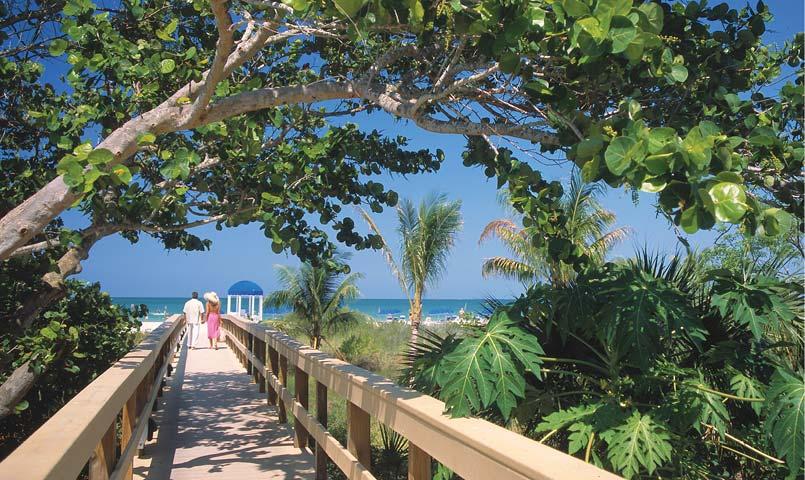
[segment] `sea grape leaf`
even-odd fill
[[[644,145],[642,141],[637,141],[630,137],[618,137],[613,140],[607,148],[605,155],[606,165],[611,172],[616,175],[620,175],[628,169],[633,163],[642,159],[645,153],[643,149]]]
[[[609,34],[612,41],[612,53],[620,53],[626,50],[626,49],[636,37],[637,33],[637,29],[627,17],[623,16],[616,16],[612,18],[611,27]]]
[[[724,222],[738,223],[749,208],[746,202],[746,195],[743,185],[729,182],[719,182],[709,189],[708,193],[714,205],[714,214],[717,220]]]

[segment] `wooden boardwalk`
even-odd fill
[[[230,350],[225,345],[216,350],[205,348],[189,351],[184,345],[164,396],[164,409],[154,414],[159,425],[156,442],[147,444],[143,457],[134,460],[134,477],[151,480],[220,479],[309,479],[314,477],[314,460],[311,454],[294,447],[292,429],[286,424],[279,424],[274,407],[267,407],[265,393],[260,393]]]
[[[180,346],[185,327],[184,317],[175,314],[65,405],[0,464],[0,480],[64,480],[89,476],[89,480],[171,479],[270,479],[285,480],[325,478],[327,466],[334,465],[349,478],[371,480],[371,420],[393,429],[408,440],[408,480],[432,480],[432,460],[437,460],[467,480],[618,480],[618,476],[482,419],[447,417],[443,402],[309,347],[272,328],[231,315],[222,315],[228,345],[217,351],[206,348],[190,351]],[[346,441],[343,445],[328,429],[328,392],[346,400]],[[150,421],[158,421],[157,438],[147,442],[139,458],[134,457]],[[311,405],[307,387],[292,393],[286,388],[288,373],[293,374],[295,386],[316,384],[315,405]],[[269,402],[277,403],[297,431],[280,421]],[[315,439],[315,460],[308,447],[294,448],[294,438],[302,446]],[[165,377],[169,364],[174,366],[172,377]]]

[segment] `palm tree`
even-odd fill
[[[364,317],[361,314],[344,306],[345,302],[356,298],[360,295],[356,283],[358,279],[363,278],[361,274],[355,273],[345,276],[334,270],[305,263],[298,269],[282,265],[275,266],[279,281],[283,288],[272,293],[265,300],[266,306],[277,308],[282,307],[289,307],[293,310],[288,319],[294,327],[307,336],[312,347],[319,349],[325,334],[329,334]]]
[[[422,300],[427,288],[431,287],[440,279],[446,268],[447,259],[462,226],[462,220],[460,211],[461,201],[448,201],[444,194],[431,194],[422,201],[416,209],[410,200],[403,200],[397,208],[398,220],[398,232],[401,243],[399,262],[396,261],[389,245],[368,213],[360,210],[370,227],[382,240],[383,253],[393,273],[398,280],[409,301],[412,337],[416,337],[422,314]]]
[[[565,285],[575,277],[575,272],[571,267],[552,258],[546,248],[533,245],[528,230],[520,227],[511,219],[498,219],[487,224],[480,237],[479,244],[493,237],[499,238],[510,251],[514,257],[495,256],[484,260],[482,267],[483,277],[498,276],[514,279],[528,285],[535,283],[542,279],[546,279],[553,285]],[[605,192],[601,183],[584,183],[576,173],[571,177],[570,189],[562,200],[562,210],[567,220],[563,228],[565,237],[582,246],[593,263],[603,263],[608,252],[616,244],[624,239],[632,230],[628,227],[620,227],[607,231],[616,219],[615,214],[603,208],[597,200]]]

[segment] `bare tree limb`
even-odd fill
[[[188,114],[189,122],[193,122],[203,113],[210,101],[217,85],[226,75],[226,65],[234,44],[233,28],[232,19],[228,11],[227,0],[211,0],[211,6],[216,22],[218,37],[215,54],[212,65],[203,79],[198,95],[192,105]]]

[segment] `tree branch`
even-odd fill
[[[199,118],[208,105],[216,86],[226,75],[226,66],[234,44],[232,20],[227,7],[227,0],[211,0],[211,6],[216,22],[218,37],[213,63],[202,81],[198,95],[192,105],[188,114],[190,123]]]

